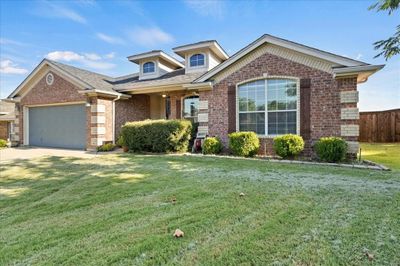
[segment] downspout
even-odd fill
[[[112,136],[113,144],[115,144],[116,143],[115,138],[115,102],[120,99],[121,96],[119,95],[118,94],[117,98],[113,99],[112,102]]]

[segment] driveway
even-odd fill
[[[4,161],[16,159],[31,159],[43,156],[51,156],[70,157],[89,158],[93,158],[97,156],[101,156],[103,154],[108,154],[106,153],[99,153],[80,150],[59,149],[55,148],[28,147],[18,147],[14,148],[8,148],[0,150],[0,161]]]

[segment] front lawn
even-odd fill
[[[361,143],[361,150],[362,158],[376,162],[384,165],[392,169],[400,170],[400,143]]]
[[[400,171],[393,172],[300,165],[279,164],[262,161],[176,156],[153,156],[122,154],[115,154],[91,159],[50,157],[33,160],[24,160],[2,163],[0,170],[0,265],[21,264],[48,264],[91,265],[113,264],[146,265],[177,264],[236,265],[240,263],[258,265],[274,264],[279,265],[367,265],[396,265],[400,260]],[[177,227],[186,233],[183,238],[176,239],[171,236]]]

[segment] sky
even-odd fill
[[[375,41],[385,39],[394,34],[396,25],[400,23],[400,10],[389,16],[386,12],[369,11],[368,7],[375,1],[206,1],[185,0],[175,1],[96,1],[92,0],[70,1],[13,1],[1,0],[0,8],[0,98],[6,98],[40,62],[44,57],[111,76],[120,76],[137,72],[137,65],[128,61],[127,56],[156,49],[160,49],[175,57],[171,48],[203,40],[216,39],[230,56],[265,33],[372,64],[386,64],[384,69],[371,76],[367,82],[359,85],[360,97],[359,107],[361,111],[382,110],[400,108],[400,55],[387,61],[383,58],[373,58],[377,53],[372,46]]]

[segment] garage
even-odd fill
[[[36,107],[29,107],[28,112],[29,112],[28,121],[29,127],[28,131],[29,137],[29,145],[33,146],[50,147],[77,149],[86,149],[86,109],[84,104],[76,104],[74,105],[44,106]]]

